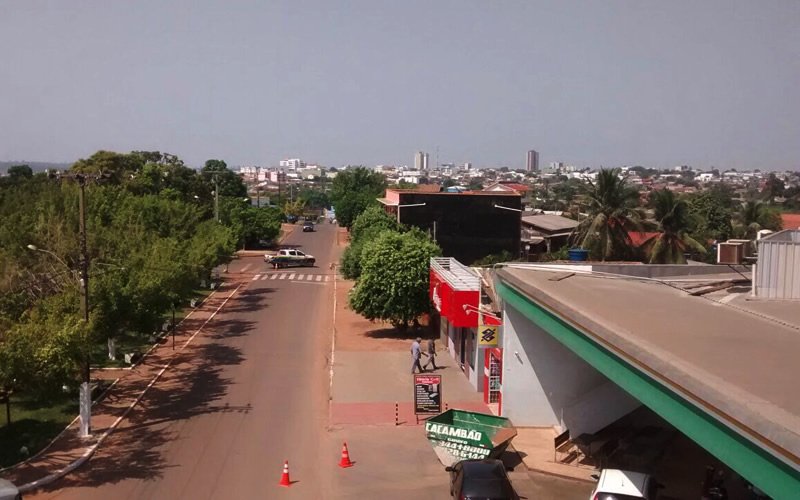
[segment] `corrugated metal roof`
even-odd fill
[[[470,268],[462,264],[455,259],[450,257],[435,257],[430,260],[430,267],[435,270],[437,275],[447,282],[454,290],[465,291],[480,291],[481,277]]]
[[[548,232],[570,230],[578,226],[578,221],[557,215],[543,215],[535,215],[525,216],[521,218],[523,223]]]
[[[800,299],[800,230],[784,230],[758,240],[758,257],[756,275],[756,296],[766,298],[795,300]]]

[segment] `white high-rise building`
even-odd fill
[[[429,157],[428,153],[422,152],[420,151],[415,154],[414,160],[415,170],[428,170],[429,161]]]
[[[305,168],[306,163],[300,159],[286,159],[280,161],[279,166],[286,169],[290,171],[295,171],[299,169]]]

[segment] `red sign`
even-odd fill
[[[455,327],[478,327],[478,314],[477,309],[479,304],[480,294],[479,290],[471,290],[467,291],[459,290],[455,290],[432,269],[430,271],[430,297],[437,311],[451,323]]]

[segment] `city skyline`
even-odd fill
[[[800,88],[800,33],[793,28],[800,15],[800,4],[786,0],[759,5],[743,2],[676,2],[653,6],[624,1],[596,5],[574,2],[513,3],[494,5],[475,3],[359,3],[348,9],[322,2],[265,5],[245,1],[115,4],[93,1],[62,3],[9,1],[0,6],[0,53],[6,63],[0,71],[2,134],[0,161],[71,162],[100,150],[159,150],[176,154],[195,167],[209,158],[221,158],[231,165],[274,165],[284,158],[298,158],[328,166],[393,164],[410,165],[415,151],[431,151],[431,164],[471,162],[477,167],[525,168],[525,153],[535,144],[541,166],[555,161],[586,167],[633,165],[666,168],[684,164],[703,169],[797,170],[800,166],[800,100],[795,89]]]

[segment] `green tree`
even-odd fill
[[[619,169],[601,169],[595,182],[589,181],[586,188],[585,198],[588,217],[580,222],[573,235],[573,241],[589,251],[592,258],[598,260],[622,260],[631,259],[634,253],[632,242],[628,231],[641,229],[642,216],[637,208],[639,196],[637,190],[627,185],[625,181],[619,174]]]
[[[755,239],[759,230],[765,229],[776,230],[780,230],[782,226],[781,218],[778,212],[770,207],[766,204],[759,201],[746,201],[734,215],[733,235],[742,238]]]
[[[403,228],[394,218],[386,213],[380,206],[370,206],[354,220],[351,230],[351,239],[350,243],[343,253],[341,261],[341,271],[346,279],[358,279],[361,274],[361,262],[364,248],[367,243],[375,238],[382,232],[386,230],[401,232]]]
[[[297,199],[300,200],[309,208],[314,210],[318,210],[330,207],[330,199],[327,193],[319,189],[305,188],[301,189]]]
[[[648,240],[645,246],[645,251],[651,264],[686,264],[685,253],[690,252],[705,254],[706,250],[704,246],[690,236],[687,231],[690,217],[688,205],[685,200],[677,198],[672,191],[664,189],[655,191],[650,195],[650,201],[654,211],[655,218],[659,226],[660,234]]]
[[[429,264],[430,258],[441,254],[440,248],[418,229],[403,233],[387,230],[380,233],[377,238],[367,243],[363,249],[361,277],[351,292],[349,299],[350,307],[369,320],[381,320],[388,321],[394,326],[404,330],[422,314],[429,310],[428,286],[429,282]]]
[[[33,176],[33,172],[30,166],[26,165],[16,165],[10,166],[7,170],[8,176],[13,179],[26,178],[30,178]]]
[[[136,154],[123,154],[110,151],[99,150],[87,159],[80,159],[69,168],[73,172],[89,174],[105,174],[106,177],[105,182],[113,184],[121,184],[140,171],[144,163],[143,158]]]
[[[688,229],[691,236],[699,242],[704,243],[713,240],[722,241],[730,238],[732,231],[731,221],[733,212],[732,205],[732,188],[721,184],[715,184],[710,188],[690,197],[688,201]]]
[[[201,175],[205,180],[209,187],[209,192],[214,189],[216,178],[216,183],[219,187],[219,195],[223,197],[244,198],[247,194],[247,189],[241,177],[227,167],[227,165],[223,160],[211,159],[206,161],[204,166],[201,170]]]
[[[467,189],[471,191],[479,191],[483,189],[483,179],[479,177],[474,177],[472,178],[471,178],[468,184]]]
[[[370,206],[356,218],[351,227],[350,237],[352,241],[357,241],[363,239],[365,233],[369,230],[377,229],[380,231],[387,229],[400,232],[402,227],[393,216],[389,215],[381,206]]]
[[[770,173],[766,181],[763,189],[761,193],[763,198],[768,201],[771,202],[777,197],[783,196],[785,191],[785,184],[783,180],[777,178],[776,173]]]
[[[369,206],[377,203],[376,199],[383,194],[386,187],[385,177],[381,174],[360,166],[339,172],[332,182],[331,200],[336,210],[336,215],[339,225],[349,229],[356,217],[360,214]]]

